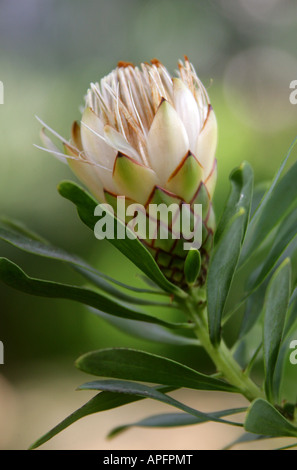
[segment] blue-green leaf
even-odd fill
[[[285,219],[281,224],[277,232],[272,246],[264,262],[258,275],[254,281],[250,283],[248,287],[250,291],[255,290],[263,281],[271,271],[280,257],[292,240],[296,237],[297,233],[297,228],[296,224],[297,216],[297,209],[291,211]]]
[[[232,171],[230,175],[231,189],[230,194],[222,215],[215,234],[215,243],[217,244],[233,216],[236,215],[242,207],[245,211],[245,221],[243,235],[245,233],[248,221],[251,205],[253,190],[253,171],[248,162],[243,162],[239,167]]]
[[[0,239],[11,244],[24,251],[37,255],[66,263],[78,271],[85,277],[89,279],[92,283],[101,289],[108,291],[114,296],[122,298],[123,293],[119,290],[112,289],[110,283],[115,284],[128,290],[139,293],[160,294],[165,294],[161,291],[144,289],[131,286],[118,281],[107,275],[99,271],[79,257],[60,248],[54,246],[22,225],[17,222],[4,219],[0,219]],[[133,299],[136,304],[137,298],[130,296],[130,303]]]
[[[251,331],[254,326],[259,320],[263,311],[263,307],[264,303],[266,290],[270,279],[267,279],[247,298],[242,322],[239,336],[242,338]]]
[[[279,352],[276,366],[274,376],[274,390],[278,390],[278,402],[283,401],[281,400],[288,397],[282,397],[283,388],[287,388],[286,385],[286,378],[285,374],[286,370],[286,366],[285,361],[289,361],[289,357],[292,352],[290,345],[292,341],[296,339],[297,323],[297,301],[296,297],[297,291],[291,295],[289,310],[288,310],[282,342]],[[293,395],[292,399],[297,401],[297,391],[293,386]]]
[[[74,269],[82,275],[86,279],[105,293],[110,295],[112,297],[122,301],[126,303],[131,304],[162,307],[173,308],[177,305],[173,303],[168,303],[151,300],[147,299],[143,299],[138,297],[129,295],[121,290],[114,287],[110,282],[106,281],[102,275],[98,275],[98,273],[94,272],[89,269],[86,269],[79,266],[74,266]],[[151,291],[150,293],[156,293]]]
[[[139,396],[141,397],[150,398],[172,406],[196,417],[215,422],[233,425],[238,427],[242,427],[241,423],[224,420],[215,416],[210,413],[204,413],[190,407],[173,398],[168,396],[156,389],[140,383],[118,380],[98,380],[96,381],[86,383],[79,387],[79,390],[101,390]],[[241,411],[246,411],[244,407]]]
[[[249,224],[240,260],[240,266],[244,264],[255,250],[259,247],[271,231],[292,209],[292,207],[296,207],[297,201],[297,187],[296,183],[297,177],[297,162],[293,165],[281,179],[280,178],[290,155],[297,141],[297,136],[291,146],[287,155],[281,165],[270,187],[264,196]]]
[[[184,426],[201,424],[207,422],[205,417],[198,417],[191,415],[187,413],[165,413],[161,414],[152,416],[142,419],[142,420],[119,426],[115,428],[108,434],[108,438],[113,438],[117,436],[121,433],[133,427],[143,427],[152,428],[150,427],[164,428],[179,427]],[[215,412],[211,413],[213,417],[220,418],[232,415],[245,411],[241,408],[239,409],[234,409]]]
[[[265,379],[265,387],[267,396],[270,401],[274,399],[273,380],[276,365],[282,338],[284,329],[286,314],[289,302],[290,294],[291,274],[290,259],[285,259],[284,261],[273,275],[268,286],[263,309],[264,313],[263,344],[264,349]]]
[[[149,341],[165,344],[169,344],[183,346],[200,346],[199,340],[193,337],[184,336],[180,334],[176,334],[175,332],[156,324],[148,323],[120,318],[95,309],[90,308],[91,312],[106,321],[113,326],[126,334],[135,338],[140,338]]]
[[[125,395],[118,393],[105,391],[98,394],[77,410],[70,415],[47,433],[40,438],[31,445],[29,449],[35,449],[39,447],[55,436],[78,420],[89,415],[109,410],[144,399],[144,397],[129,395]],[[172,391],[173,387],[158,387],[156,388],[164,393]]]
[[[210,337],[213,344],[218,345],[221,339],[221,322],[224,309],[240,253],[244,230],[246,223],[246,211],[241,207],[238,212],[233,217],[221,237],[211,257],[207,280],[207,295],[208,313]]]
[[[46,281],[32,278],[28,276],[15,264],[4,258],[0,258],[0,279],[9,286],[29,294],[43,297],[56,298],[62,298],[79,302],[119,317],[124,318],[158,324],[170,328],[188,328],[192,326],[188,323],[182,324],[168,322],[139,311],[135,310],[99,293],[87,288],[62,284],[51,281]]]
[[[225,446],[223,450],[229,450],[233,448],[235,446],[239,444],[242,444],[260,440],[269,439],[270,437],[268,436],[258,435],[246,432],[226,446]]]
[[[76,362],[77,367],[87,373],[98,376],[155,383],[177,387],[185,387],[200,390],[219,390],[223,391],[236,392],[236,388],[222,381],[199,372],[173,360],[146,352],[122,348],[114,348],[100,350],[88,353],[80,357]]]

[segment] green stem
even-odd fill
[[[184,309],[193,321],[195,325],[194,331],[201,344],[204,348],[216,366],[217,370],[222,373],[225,379],[232,385],[239,389],[242,394],[250,401],[260,397],[264,399],[264,394],[261,390],[243,371],[235,359],[234,359],[230,350],[222,340],[219,346],[214,346],[211,342],[209,336],[207,318],[207,311],[205,305],[201,304],[201,306],[197,305],[197,301],[193,296],[189,296],[188,300],[183,303]]]

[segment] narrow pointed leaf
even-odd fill
[[[240,332],[240,338],[242,338],[251,331],[251,330],[261,317],[263,311],[263,307],[264,303],[266,290],[268,285],[269,279],[266,279],[258,289],[257,289],[247,298],[242,322]]]
[[[268,439],[271,437],[267,436],[258,435],[246,432],[226,446],[223,450],[230,450],[235,446],[239,444],[242,444],[260,440]]]
[[[297,442],[293,443],[295,444],[288,445],[280,448],[274,449],[277,450],[287,450],[292,449],[297,447]]]
[[[200,346],[200,342],[193,337],[183,336],[181,334],[177,334],[162,326],[154,324],[120,318],[95,309],[90,308],[91,312],[106,321],[119,330],[132,337],[140,338],[149,341],[165,344],[170,344],[182,346]]]
[[[273,379],[278,356],[284,329],[286,314],[288,306],[290,294],[291,273],[290,260],[286,259],[277,270],[274,274],[268,286],[264,304],[264,317],[263,340],[264,353],[265,375],[266,375],[265,384],[266,393],[269,399],[272,400],[274,396],[273,385]]]
[[[269,189],[272,183],[268,181],[264,181],[259,183],[255,185],[253,192],[253,196],[252,200],[250,216],[251,218],[253,217],[263,198],[265,194]]]
[[[288,315],[287,316],[284,334],[284,336],[287,336],[290,332],[297,320],[297,289],[296,287],[290,299]]]
[[[283,389],[286,385],[285,377],[286,367],[285,361],[289,362],[292,351],[290,347],[291,342],[296,339],[297,323],[297,300],[295,297],[296,293],[291,296],[290,303],[290,307],[287,313],[287,315],[285,327],[281,345],[279,352],[273,380],[274,380],[274,390],[278,391],[278,402],[281,402],[282,399],[287,397],[282,397]],[[296,401],[296,391],[294,392],[295,396]]]
[[[296,209],[290,213],[282,223],[279,228],[272,246],[266,258],[261,270],[259,274],[253,283],[249,286],[249,290],[251,291],[257,288],[263,281],[273,268],[280,257],[292,240],[296,237],[297,233],[297,228],[296,224],[297,216],[297,209]]]
[[[0,239],[24,251],[43,257],[48,258],[66,263],[75,268],[82,274],[90,279],[96,286],[105,290],[108,287],[104,281],[115,284],[128,290],[139,293],[160,294],[158,293],[164,294],[164,292],[156,290],[157,285],[154,285],[155,290],[151,290],[139,288],[128,285],[116,280],[109,276],[99,271],[78,256],[53,245],[36,234],[30,231],[25,227],[17,222],[0,219]],[[115,295],[114,289],[111,295]]]
[[[204,413],[192,408],[169,396],[153,388],[146,385],[133,382],[118,380],[100,380],[86,383],[79,387],[79,390],[96,390],[109,391],[148,398],[167,404],[199,418],[204,418],[208,421],[212,421],[220,423],[233,425],[238,427],[242,427],[241,423],[228,421],[218,418],[210,413]],[[241,411],[245,411],[244,407]]]
[[[236,388],[222,381],[200,373],[182,364],[172,360],[146,352],[122,348],[116,348],[112,349],[105,349],[88,353],[80,357],[76,362],[77,367],[87,373],[98,376],[155,383],[180,387],[185,387],[200,390],[219,390],[232,392],[236,392]]]
[[[80,419],[89,415],[113,409],[127,404],[136,402],[143,399],[144,397],[129,395],[125,395],[117,393],[105,391],[98,394],[77,410],[70,415],[47,433],[45,434],[31,445],[29,449],[35,449],[39,447]],[[157,389],[165,393],[172,391],[172,387],[157,387]]]
[[[251,205],[253,190],[253,171],[249,163],[243,162],[240,166],[233,171],[230,176],[231,187],[230,194],[215,234],[215,243],[218,243],[229,222],[238,211],[241,208],[245,209],[245,224],[243,234],[245,233],[248,221]]]
[[[221,337],[221,322],[224,309],[239,257],[240,253],[244,229],[246,222],[246,211],[241,207],[238,212],[234,215],[224,233],[216,246],[211,258],[207,280],[207,299],[210,337],[213,344],[219,344]]]
[[[67,299],[76,301],[90,306],[116,316],[129,319],[158,324],[170,328],[178,328],[182,327],[189,328],[189,324],[170,323],[125,306],[99,293],[89,289],[81,287],[62,284],[51,281],[46,281],[32,278],[28,276],[15,264],[4,258],[0,258],[0,280],[10,286],[16,289],[29,294],[43,297]]]
[[[76,266],[75,269],[78,272],[86,279],[90,281],[93,285],[97,287],[104,292],[112,296],[112,297],[130,304],[153,306],[164,307],[169,308],[173,308],[175,304],[155,301],[154,300],[142,299],[138,297],[129,295],[116,288],[95,272],[79,267],[81,266]]]
[[[132,427],[139,427],[150,428],[154,427],[159,428],[167,428],[201,424],[207,422],[206,417],[201,417],[199,418],[189,414],[185,413],[165,413],[163,414],[155,415],[132,423],[119,426],[115,428],[108,434],[108,438],[113,438],[117,436],[124,431],[128,430]],[[241,413],[246,410],[241,408],[239,409],[234,409],[215,412],[212,412],[212,416],[216,418],[220,418],[239,413]]]
[[[281,179],[284,168],[288,160],[297,141],[297,136],[291,146],[287,155],[281,165],[269,189],[265,194],[252,219],[248,228],[240,260],[240,266],[244,264],[255,250],[259,247],[271,231],[290,211],[292,207],[296,207],[297,201],[297,187],[296,183],[297,177],[297,161],[285,174]]]

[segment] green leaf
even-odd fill
[[[296,448],[297,446],[297,442],[293,443],[295,444],[288,445],[274,450],[288,450],[294,448]]]
[[[277,410],[269,403],[265,400],[259,398],[252,403],[249,408],[244,425],[245,430],[252,433],[274,437],[297,437],[297,428],[290,422]]]
[[[184,269],[186,280],[189,285],[193,285],[196,281],[200,272],[201,264],[201,257],[200,253],[197,249],[191,248],[188,253],[187,257],[186,257]]]
[[[256,434],[248,433],[246,432],[226,446],[223,450],[229,450],[235,446],[239,444],[242,444],[260,440],[268,439],[271,437],[267,436],[257,435]]]
[[[86,279],[101,290],[114,298],[121,300],[126,303],[139,305],[154,306],[170,308],[173,308],[177,305],[173,303],[168,303],[139,298],[139,297],[129,295],[116,288],[108,282],[101,276],[93,272],[88,269],[81,268],[80,266],[75,266],[74,269],[82,275]]]
[[[256,184],[253,190],[253,195],[251,207],[250,217],[252,218],[261,202],[265,194],[271,186],[271,182],[269,181],[263,181],[257,184]]]
[[[243,236],[244,228],[246,224],[246,211],[241,207],[238,212],[232,218],[220,239],[211,257],[207,280],[207,293],[208,313],[210,337],[213,344],[219,344],[221,337],[221,323],[224,309],[240,253]]]
[[[291,271],[290,261],[287,257],[284,261],[273,275],[267,289],[264,305],[264,317],[263,340],[264,353],[265,375],[265,387],[267,396],[270,401],[274,399],[273,383],[273,379],[278,356],[284,329],[286,314],[289,302],[290,295]]]
[[[74,412],[43,436],[31,445],[29,449],[35,449],[39,447],[75,422],[82,418],[92,414],[113,409],[127,404],[136,402],[143,399],[143,397],[121,394],[107,391],[98,394],[80,408]],[[171,387],[157,387],[156,389],[166,393],[173,390]]]
[[[281,224],[277,232],[272,246],[267,256],[260,272],[255,280],[248,287],[250,291],[254,290],[260,285],[270,272],[273,268],[281,255],[285,250],[293,239],[296,237],[297,233],[296,221],[297,219],[297,209],[296,209],[290,213]]]
[[[239,209],[243,208],[245,211],[245,224],[243,232],[243,237],[246,230],[250,211],[253,191],[253,171],[249,163],[243,162],[239,167],[232,171],[230,175],[231,189],[229,197],[225,207],[215,234],[215,243],[217,244],[232,218],[238,213]]]
[[[296,183],[297,177],[297,162],[293,165],[281,179],[280,178],[290,155],[297,141],[297,136],[293,142],[286,157],[282,163],[271,185],[262,200],[249,224],[239,264],[241,266],[248,260],[251,255],[262,243],[274,227],[290,212],[292,207],[296,206],[297,202],[297,187]]]
[[[294,291],[291,296],[289,306],[289,310],[287,316],[285,327],[284,336],[287,336],[290,332],[292,328],[295,324],[297,320],[297,288],[295,288]]]
[[[264,303],[266,290],[270,279],[266,279],[259,288],[256,289],[247,299],[240,331],[240,338],[242,338],[251,331],[254,326],[259,320],[263,311],[263,307]]]
[[[0,258],[0,280],[10,286],[21,291],[29,294],[43,297],[58,298],[73,300],[87,305],[119,317],[124,318],[158,324],[170,328],[188,328],[192,326],[186,323],[182,324],[168,322],[133,309],[126,306],[92,290],[82,287],[67,285],[50,281],[46,281],[32,278],[28,276],[15,264],[4,258]]]
[[[206,414],[190,407],[168,396],[153,388],[146,385],[133,382],[118,380],[100,380],[86,383],[79,387],[79,390],[102,390],[109,391],[131,395],[134,395],[153,399],[177,408],[191,415],[210,421],[233,425],[238,427],[242,427],[242,423],[227,421],[217,417],[210,413]],[[240,411],[244,412],[247,408],[244,408]]]
[[[182,346],[200,346],[199,340],[193,337],[182,336],[181,334],[177,334],[159,325],[132,320],[124,319],[110,315],[98,310],[90,308],[93,314],[98,316],[119,330],[129,335],[130,336],[164,344],[170,344]]]
[[[167,280],[160,270],[153,257],[131,230],[130,230],[119,220],[115,219],[114,215],[106,211],[106,218],[111,217],[115,222],[114,227],[123,226],[125,230],[131,232],[131,238],[126,236],[124,239],[116,238],[107,240],[112,244],[131,261],[143,272],[160,287],[165,291],[183,298],[187,296],[185,292]],[[76,184],[69,181],[60,183],[58,190],[61,195],[72,202],[77,206],[78,213],[82,221],[92,230],[94,230],[97,219],[94,215],[95,209],[98,205],[97,201],[90,196],[86,191]]]
[[[5,216],[1,216],[0,219],[0,227],[10,231],[13,235],[13,237],[17,234],[18,236],[22,235],[23,236],[25,240],[36,241],[46,244],[48,243],[45,239],[32,230],[27,227],[24,223],[14,219],[9,218]],[[10,242],[10,241],[5,239],[5,237],[4,236],[4,240]],[[10,243],[14,244],[13,241]],[[0,238],[2,238],[1,235]]]
[[[78,271],[85,277],[89,279],[95,285],[101,289],[108,291],[114,296],[122,298],[123,292],[113,289],[108,283],[116,284],[121,287],[138,293],[159,294],[166,294],[161,291],[144,289],[135,287],[122,283],[99,271],[79,257],[73,254],[69,253],[62,249],[54,246],[22,225],[17,222],[6,219],[0,219],[0,238],[4,241],[11,244],[24,251],[37,255],[66,263]],[[132,299],[137,300],[135,297],[130,297],[130,303]]]
[[[282,387],[286,385],[285,376],[286,367],[285,361],[289,361],[289,357],[292,351],[290,348],[291,341],[296,340],[297,320],[297,301],[296,296],[297,292],[295,288],[295,290],[291,297],[290,302],[289,310],[288,310],[282,342],[279,352],[276,366],[274,376],[274,389],[278,391],[278,402],[281,402],[284,397],[282,397]],[[295,392],[295,398],[296,396],[296,390]]]
[[[113,348],[100,350],[88,353],[80,357],[76,362],[77,367],[87,373],[98,376],[163,384],[178,387],[185,387],[200,390],[219,390],[223,391],[236,392],[236,388],[222,381],[200,373],[182,364],[172,360],[146,352],[122,348]]]
[[[165,413],[163,414],[155,415],[132,423],[119,426],[115,428],[108,434],[108,438],[113,438],[117,436],[124,431],[128,430],[132,427],[145,427],[149,428],[153,427],[162,428],[179,427],[184,426],[201,424],[207,422],[205,417],[198,417],[191,415],[187,413]],[[234,409],[215,412],[212,413],[212,416],[216,418],[220,418],[239,413],[243,412],[243,408],[239,409]]]
[[[261,351],[261,360],[263,356],[263,331],[262,325],[258,325],[249,332],[249,333],[242,338],[239,338],[235,343],[232,348],[233,356],[247,375],[248,371],[253,365],[253,360],[256,360]]]

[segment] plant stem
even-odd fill
[[[264,393],[243,371],[235,359],[234,359],[230,350],[222,340],[219,346],[214,346],[211,342],[209,337],[207,317],[207,309],[202,303],[201,306],[197,305],[197,300],[194,296],[190,296],[183,304],[185,309],[195,325],[194,331],[201,344],[204,348],[214,363],[217,369],[231,385],[235,386],[250,402],[257,398],[264,398]]]

